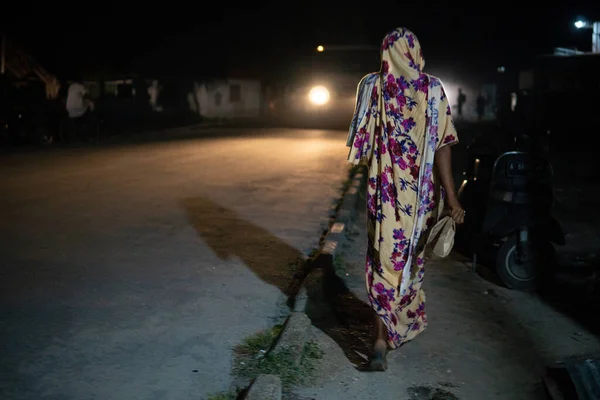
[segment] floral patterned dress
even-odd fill
[[[436,188],[433,166],[434,155],[441,147],[458,143],[447,97],[439,80],[422,72],[424,61],[419,43],[415,35],[405,28],[398,28],[386,35],[382,45],[382,60],[379,78],[372,87],[370,101],[365,114],[358,117],[354,139],[350,149],[348,161],[354,164],[364,163],[368,165],[367,215],[368,241],[366,264],[366,285],[372,307],[387,326],[389,347],[396,348],[412,339],[426,328],[425,295],[422,289],[425,262],[424,249],[428,231],[437,220],[437,211],[443,196]]]

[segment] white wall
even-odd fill
[[[260,116],[262,99],[261,88],[260,81],[231,79],[224,82],[198,85],[196,91],[196,98],[200,108],[200,114],[205,117],[212,118],[251,118]],[[240,88],[240,96],[239,101],[234,101],[230,98],[231,92],[231,87],[238,84]],[[216,101],[219,95],[221,99],[220,104]]]

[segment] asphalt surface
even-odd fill
[[[284,292],[294,261],[315,247],[329,210],[347,173],[344,131],[295,130],[219,130],[209,131],[202,137],[159,142],[4,154],[0,166],[0,331],[0,391],[2,399],[196,399],[229,388],[233,346],[247,336],[269,326],[286,312]]]

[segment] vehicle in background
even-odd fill
[[[494,150],[479,148],[470,149],[468,168],[465,174],[465,179],[459,191],[459,196],[461,203],[467,212],[464,226],[461,226],[457,234],[457,247],[472,256],[475,265],[478,255],[494,266],[495,271],[506,286],[513,289],[528,291],[537,290],[544,278],[550,277],[555,273],[556,255],[553,244],[563,245],[566,239],[559,224],[552,214],[553,197],[553,169],[547,158],[537,153],[516,146],[515,150],[503,152],[497,158]]]
[[[286,82],[277,99],[271,103],[271,107],[277,109],[271,114],[276,114],[279,120],[298,126],[326,128],[338,128],[347,129],[353,114],[357,87],[362,77],[371,72],[379,70],[379,47],[369,46],[329,46],[325,45],[318,47],[297,71],[292,82]]]

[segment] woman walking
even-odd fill
[[[398,348],[426,329],[425,296],[421,286],[424,278],[425,244],[429,229],[437,222],[438,212],[444,201],[453,219],[459,224],[463,222],[464,212],[458,201],[453,182],[451,167],[451,145],[458,143],[448,100],[439,79],[422,72],[424,61],[420,45],[415,35],[405,28],[397,28],[385,36],[381,52],[381,68],[376,79],[362,79],[357,96],[357,105],[348,143],[351,148],[348,161],[354,164],[365,163],[368,167],[367,211],[368,243],[366,266],[366,285],[370,301],[376,316],[376,337],[371,358],[371,369],[384,371],[387,367],[386,356],[388,349]]]

